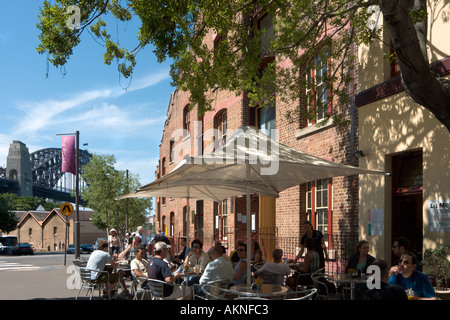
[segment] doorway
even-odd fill
[[[409,250],[417,254],[419,261],[422,259],[423,239],[423,173],[422,150],[415,150],[406,152],[392,157],[392,215],[392,242],[394,238],[401,236],[406,237],[410,242],[410,246]],[[395,257],[391,253],[393,262]]]

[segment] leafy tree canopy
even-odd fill
[[[10,208],[8,201],[0,194],[0,229],[2,232],[9,233],[13,231],[17,228],[17,224],[18,222],[16,217],[12,211],[10,211],[11,206]]]
[[[216,88],[248,95],[250,105],[272,104],[274,97],[288,101],[309,100],[304,95],[305,89],[312,85],[305,75],[310,65],[318,59],[329,62],[327,72],[316,76],[315,82],[327,83],[328,101],[347,102],[354,64],[353,45],[368,44],[379,37],[382,30],[372,27],[369,19],[381,10],[396,51],[406,91],[415,101],[427,108],[450,130],[450,112],[448,106],[450,87],[447,83],[439,80],[430,72],[428,62],[422,53],[413,23],[426,21],[426,0],[314,0],[233,0],[185,0],[181,1],[143,0],[99,0],[93,1],[55,0],[53,6],[45,0],[37,26],[41,31],[38,52],[43,53],[48,52],[50,61],[56,66],[64,65],[80,41],[81,34],[89,27],[91,32],[105,44],[104,62],[108,64],[115,59],[120,59],[119,71],[126,77],[130,76],[136,64],[135,55],[144,47],[151,44],[159,61],[169,58],[174,60],[171,70],[173,85],[190,93],[191,106],[197,105],[200,114],[210,110]],[[111,36],[104,18],[109,14],[124,22],[137,17],[141,24],[137,37],[139,45],[132,49],[122,48]],[[428,81],[436,91],[418,89],[417,82]],[[261,22],[265,14],[272,19],[273,30]],[[70,29],[66,23],[78,17],[79,26]],[[204,41],[206,35],[216,40],[213,46]],[[70,5],[76,5],[80,13],[68,10]],[[316,109],[320,109],[320,96],[316,100]]]
[[[88,206],[94,210],[92,218],[92,223],[100,229],[116,228],[122,236],[126,231],[126,212],[128,211],[129,230],[134,229],[145,222],[147,211],[152,209],[152,204],[151,199],[126,199],[118,201],[114,200],[119,196],[128,193],[138,188],[140,184],[138,176],[131,174],[126,179],[126,172],[114,169],[116,161],[114,155],[102,155],[94,154],[90,162],[83,167],[84,172],[83,177],[85,179],[87,186],[81,193],[84,200],[88,201]]]
[[[55,203],[41,198],[35,197],[21,197],[15,194],[11,193],[0,194],[0,199],[3,199],[10,210],[19,211],[32,211],[37,209],[41,205],[46,211],[50,211],[54,208],[59,208],[59,205]]]

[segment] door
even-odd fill
[[[417,254],[420,261],[423,247],[423,175],[422,150],[418,151],[411,151],[392,157],[392,174],[393,172],[392,187],[393,192],[392,201],[392,242],[395,237],[402,236],[406,237],[410,242],[410,246],[409,250]],[[393,261],[396,259],[392,256]]]

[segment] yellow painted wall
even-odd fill
[[[450,200],[450,133],[434,117],[430,112],[414,102],[403,92],[384,99],[358,108],[359,122],[359,147],[368,155],[360,159],[360,166],[372,169],[391,170],[390,156],[406,151],[422,148],[423,155],[423,249],[434,247],[439,241],[450,245],[450,232],[429,232],[428,227],[428,208],[430,200]],[[371,254],[389,261],[391,252],[392,240],[390,235],[391,225],[391,178],[361,175],[359,184],[360,202],[360,239],[365,239],[369,241]],[[433,1],[433,6],[428,9],[430,19],[428,52],[430,61],[438,60],[450,55],[450,41],[447,40],[450,29],[450,20],[445,18],[450,15],[450,1]],[[381,59],[382,51],[379,44],[375,44],[369,48],[359,48],[359,58],[361,63],[360,72],[360,90],[364,90],[381,83],[386,76],[386,63]],[[384,236],[368,236],[368,209],[384,208]]]

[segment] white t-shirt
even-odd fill
[[[147,269],[148,263],[148,261],[144,259],[143,258],[140,262],[138,259],[133,259],[130,264],[130,268],[132,273],[136,276],[136,275],[134,272],[135,269],[137,269],[143,274],[147,277],[148,277]],[[139,282],[142,284],[145,280],[138,278]]]
[[[278,276],[277,279],[277,284],[282,285],[284,280],[284,275],[287,275],[291,273],[291,271],[287,263],[285,262],[273,263],[275,262],[271,262],[265,264],[259,269],[258,274],[262,275],[265,274],[274,274]]]
[[[233,279],[234,274],[234,270],[230,262],[226,261],[223,257],[220,257],[208,263],[204,272],[200,279],[200,284],[206,283],[217,280],[225,279],[231,282]]]
[[[105,265],[113,260],[110,254],[102,250],[95,250],[90,256],[86,266],[87,269],[90,269],[98,271],[104,271]],[[99,277],[99,273],[94,271],[91,271],[91,280],[95,280]]]

